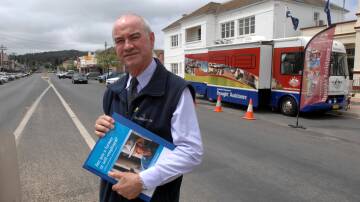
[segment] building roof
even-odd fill
[[[183,17],[171,24],[163,29],[163,31],[169,29],[179,26],[181,21],[183,21],[183,20],[198,16],[205,14],[210,14],[214,13],[214,15],[217,11],[217,9],[223,4],[211,2],[198,9],[189,14],[184,14]]]
[[[254,4],[256,4],[260,2],[264,2],[268,0],[232,0],[230,1],[224,2],[219,9],[218,15],[220,13],[222,13],[231,10],[232,10],[247,6]]]
[[[265,2],[269,0],[231,0],[220,4],[222,3],[211,2],[203,6],[189,14],[184,14],[181,18],[164,28],[163,31],[180,26],[180,22],[187,19],[194,17],[199,16],[206,14],[219,14],[230,10],[234,10],[243,7],[251,5],[262,2]],[[325,0],[283,0],[281,1],[288,2],[297,2],[316,6],[323,7],[325,6],[326,2]],[[338,6],[330,3],[331,10],[332,9],[337,10],[341,10],[346,12],[350,12],[349,11]]]

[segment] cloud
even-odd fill
[[[88,50],[93,51],[99,49],[103,49],[105,40],[110,45],[112,44],[111,33],[113,22],[122,14],[132,12],[143,16],[149,21],[156,36],[155,48],[163,48],[163,34],[162,29],[181,17],[182,14],[189,13],[202,6],[210,2],[210,0],[123,0],[63,0],[59,1],[45,0],[22,0],[18,1],[12,0],[1,0],[0,5],[0,44],[5,45],[8,49],[8,53],[16,52],[19,53],[55,50],[76,49],[86,51]],[[356,0],[347,1],[347,8],[354,8],[354,4],[357,4]],[[215,2],[223,2],[227,0],[219,0]]]
[[[162,29],[172,22],[180,17],[183,13],[187,13],[207,3],[208,1],[175,0],[171,1],[159,0],[150,1],[138,0],[104,0],[98,1],[92,0],[88,1],[82,0],[65,0],[59,1],[37,0],[18,1],[6,0],[2,0],[0,4],[0,19],[2,19],[0,26],[0,43],[8,47],[8,52],[15,52],[20,53],[53,50],[73,49],[86,50],[102,49],[105,41],[112,45],[111,33],[112,25],[116,18],[122,14],[132,12],[143,16],[147,18],[156,34],[157,41],[156,48],[162,48]]]

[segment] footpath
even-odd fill
[[[346,110],[342,110],[345,114],[349,114],[357,117],[360,117],[360,95],[359,93],[357,94],[353,97],[351,97],[351,101],[350,108]]]

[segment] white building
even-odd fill
[[[206,52],[208,47],[223,43],[238,43],[247,42],[265,39],[272,39],[296,36],[302,35],[299,28],[327,24],[326,14],[324,13],[325,1],[321,0],[255,0],[251,1],[238,0],[234,0],[223,3],[217,3],[211,2],[187,15],[183,15],[183,17],[163,29],[164,35],[164,65],[171,71],[184,78],[184,55],[187,53],[194,53],[195,48],[197,53]],[[332,23],[340,22],[344,20],[344,15],[347,11],[335,5],[331,5],[331,9]],[[297,30],[294,30],[291,18],[286,18],[286,11],[290,11],[291,15],[299,19],[299,24]]]
[[[10,70],[13,69],[12,62],[14,61],[10,60],[9,61],[9,56],[5,53],[1,52],[0,55],[0,71],[6,70]]]

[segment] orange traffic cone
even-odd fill
[[[255,118],[253,112],[253,107],[252,100],[250,97],[250,99],[247,111],[246,113],[242,118],[249,120],[255,120]]]
[[[219,94],[218,96],[216,106],[214,110],[214,112],[222,112],[221,100],[221,96]]]

